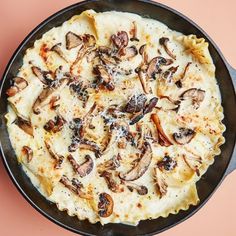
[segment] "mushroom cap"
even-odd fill
[[[174,138],[175,142],[181,145],[183,145],[189,143],[193,138],[196,134],[197,133],[193,130],[188,128],[180,128],[178,133],[174,133],[173,136],[173,140]]]
[[[100,217],[108,217],[113,213],[113,209],[114,203],[112,197],[108,194],[104,192],[99,194],[98,213]]]

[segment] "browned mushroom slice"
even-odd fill
[[[33,127],[30,121],[26,120],[21,117],[18,116],[14,123],[21,129],[26,133],[30,135],[31,136],[33,136]]]
[[[165,37],[163,37],[159,39],[160,46],[161,44],[164,48],[166,52],[169,56],[175,60],[176,59],[176,55],[174,55],[168,47],[168,44],[169,38]]]
[[[113,209],[114,203],[112,197],[108,194],[104,192],[99,194],[98,213],[100,217],[108,217],[113,213]]]
[[[128,102],[124,108],[124,112],[131,113],[136,113],[142,110],[144,107],[147,100],[147,98],[145,94],[141,94],[137,95],[133,95]]]
[[[155,125],[157,129],[158,137],[158,141],[161,146],[165,146],[167,147],[171,145],[172,145],[172,143],[166,135],[163,130],[161,125],[160,120],[157,114],[153,114],[152,113],[151,118]]]
[[[160,96],[158,104],[158,107],[156,107],[165,111],[167,111],[171,110],[177,112],[178,112],[180,105],[180,101],[176,100],[174,100],[168,96]]]
[[[66,122],[64,118],[60,115],[58,115],[53,119],[55,120],[50,120],[44,125],[44,129],[47,131],[52,131],[54,133],[61,131],[63,127]]]
[[[79,144],[80,149],[86,149],[94,152],[96,157],[99,158],[101,155],[101,151],[97,144],[95,142],[85,139],[84,139],[80,141]]]
[[[155,107],[157,103],[158,99],[159,98],[153,97],[154,98],[150,99],[149,103],[143,108],[143,110],[133,116],[129,124],[132,125],[133,125],[143,118],[145,114],[150,113]]]
[[[162,170],[170,171],[174,169],[177,165],[177,163],[174,159],[167,155],[165,155],[163,159],[157,163],[158,168]]]
[[[141,55],[143,59],[143,63],[146,64],[148,63],[148,55],[146,51],[147,45],[148,44],[146,44],[142,45],[139,49],[139,54]]]
[[[28,86],[28,82],[24,79],[21,77],[15,77],[12,79],[13,85],[8,89],[7,89],[6,93],[9,97],[14,96],[14,95]]]
[[[115,88],[112,76],[108,73],[105,67],[101,65],[96,65],[98,66],[94,67],[94,72],[98,77],[100,81],[100,83],[104,85],[107,89],[111,91],[115,89]]]
[[[189,68],[192,63],[193,62],[188,62],[184,69],[184,71],[180,79],[177,81],[175,83],[178,88],[182,88],[182,82],[184,79]]]
[[[181,145],[183,145],[189,143],[195,135],[197,133],[193,130],[188,128],[179,128],[179,132],[173,134],[173,138],[176,142],[177,143]]]
[[[163,73],[163,78],[164,78],[168,81],[166,82],[171,82],[172,79],[174,74],[177,70],[179,66],[175,66],[177,67],[171,67]]]
[[[189,156],[191,155],[183,155],[183,158],[185,162],[189,167],[190,168],[194,171],[195,171],[198,176],[200,176],[199,168],[202,163],[202,158],[199,156],[193,155]]]
[[[131,36],[130,41],[139,41],[139,39],[137,37],[137,24],[134,20],[133,23],[132,21],[133,27],[130,31]]]
[[[67,62],[68,62],[67,59],[66,59],[64,54],[61,48],[61,43],[57,43],[57,44],[53,46],[50,50],[53,51],[58,54],[61,58]]]
[[[70,31],[66,34],[65,38],[66,36],[66,49],[69,50],[73,48],[77,47],[83,43],[83,42],[82,38],[78,35]]]
[[[173,63],[173,60],[164,58],[164,57],[159,56],[154,58],[150,61],[150,62],[147,69],[147,74],[149,78],[155,78],[155,74],[161,72],[160,66],[162,65],[167,66]]]
[[[32,160],[33,156],[33,151],[30,147],[26,146],[23,146],[22,151],[26,156],[27,157],[27,161],[28,163]]]
[[[21,90],[22,90],[28,86],[28,83],[24,78],[20,77],[16,77],[12,79],[14,83],[15,87],[16,86]]]
[[[62,79],[58,81],[58,86],[56,87],[48,87],[43,89],[43,90],[38,97],[33,105],[33,111],[35,114],[39,114],[40,113],[42,108],[50,103],[51,99],[59,93],[66,85],[68,81],[68,79]]]
[[[188,98],[192,99],[192,103],[193,105],[196,109],[199,108],[200,104],[204,99],[205,95],[205,91],[200,89],[194,88],[190,88],[192,89],[189,89],[183,92],[180,96],[181,99],[188,99]]]
[[[69,155],[67,158],[71,164],[75,172],[79,174],[80,177],[83,177],[87,175],[92,171],[94,164],[92,158],[88,155],[85,156],[85,160],[86,159],[83,163],[79,165],[75,160],[72,155]]]
[[[84,34],[82,38],[83,38],[83,41],[84,43],[87,48],[90,47],[90,48],[94,46],[95,46],[96,42],[96,40],[94,36],[90,34]]]
[[[152,112],[152,111],[155,107],[158,101],[158,98],[154,97],[152,98],[151,98],[147,105],[145,107],[143,111],[144,115],[145,114]]]
[[[92,196],[88,193],[84,193],[82,190],[83,186],[81,182],[78,181],[78,179],[73,178],[72,181],[69,180],[67,176],[63,175],[60,180],[60,184],[61,183],[67,188],[71,191],[78,195],[80,197],[84,199],[90,200],[91,198],[92,200]]]
[[[125,55],[121,57],[123,58],[121,59],[127,59],[128,60],[134,57],[138,54],[137,48],[134,46],[129,47],[125,48],[125,52],[124,50]]]
[[[49,83],[53,81],[52,80],[48,78],[48,77],[50,73],[51,72],[44,71],[39,68],[40,67],[32,66],[31,68],[34,75],[38,77],[38,78],[43,84],[47,85],[51,84]]]
[[[55,163],[54,168],[57,169],[61,168],[61,164],[63,163],[64,157],[61,155],[57,154],[53,148],[51,143],[47,140],[44,141],[44,142],[49,154],[50,154],[50,155],[55,161]]]
[[[126,47],[128,45],[129,39],[128,35],[125,31],[121,31],[119,32],[115,35],[114,33],[111,37],[111,40],[113,43],[119,50]]]
[[[50,109],[54,110],[61,105],[57,102],[60,100],[60,95],[55,95],[57,96],[53,96],[50,101],[49,103],[50,107]]]
[[[121,157],[119,153],[118,154],[114,156],[110,159],[106,161],[98,166],[99,172],[103,172],[105,170],[116,170],[120,165],[120,163]]]
[[[131,170],[126,173],[120,173],[119,176],[122,179],[127,181],[131,181],[135,180],[139,178],[145,173],[149,166],[151,162],[152,158],[152,152],[150,144],[147,142],[145,142],[144,145],[142,152],[142,155],[140,159],[137,163]]]
[[[148,192],[148,188],[143,185],[138,185],[131,182],[129,182],[128,184],[127,182],[127,187],[132,193],[135,188],[137,192],[139,195],[146,195]]]
[[[150,90],[149,80],[147,76],[147,73],[141,70],[139,70],[138,73],[138,77],[140,81],[144,92],[147,94],[151,91]]]
[[[154,175],[157,193],[161,196],[159,197],[162,198],[165,194],[166,196],[168,186],[163,175],[161,170],[157,167],[158,168],[154,168]]]
[[[114,180],[113,175],[112,173],[107,171],[104,171],[99,175],[104,178],[106,182],[108,187],[111,191],[117,193],[122,192],[125,190]]]

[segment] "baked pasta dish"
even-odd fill
[[[181,210],[187,210],[189,206],[198,204],[199,200],[196,188],[196,183],[214,161],[214,157],[220,154],[220,145],[224,142],[223,133],[226,127],[222,124],[223,114],[220,94],[215,75],[215,68],[205,40],[194,35],[186,35],[172,30],[162,23],[152,19],[147,19],[135,14],[111,11],[99,13],[89,10],[74,16],[60,26],[51,29],[26,50],[21,68],[12,80],[11,87],[7,90],[8,100],[8,112],[6,116],[10,140],[19,162],[32,183],[45,198],[56,204],[59,210],[66,210],[69,216],[77,215],[79,220],[87,219],[92,223],[120,223],[136,225],[142,220],[166,217],[170,214],[176,214]]]

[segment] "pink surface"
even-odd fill
[[[66,0],[62,1],[54,0],[49,1],[35,0],[34,1],[26,0],[17,1],[11,0],[2,0],[0,3],[0,28],[1,32],[0,43],[0,75],[2,75],[4,69],[13,52],[26,35],[37,25],[47,17],[64,7],[77,2],[74,0]],[[230,174],[205,206],[191,218],[175,227],[161,234],[163,236],[190,236],[209,235],[220,236],[224,235],[231,236],[236,236],[236,229],[235,225],[236,221],[236,193],[235,189],[236,179],[236,171]],[[22,236],[42,236],[56,235],[63,236],[76,235],[61,228],[48,220],[41,215],[28,204],[16,189],[10,180],[3,166],[2,162],[0,162],[0,202],[1,206],[0,215],[0,235],[9,236],[13,235]],[[190,0],[189,1],[179,0],[173,1],[169,0],[159,1],[178,10],[189,17],[204,29],[213,39],[222,51],[227,60],[236,68],[235,26],[236,20],[235,10],[236,8],[236,0],[230,0],[225,1],[205,0],[198,1]]]

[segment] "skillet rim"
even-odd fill
[[[2,89],[7,77],[9,71],[15,59],[22,50],[25,45],[31,37],[37,35],[38,31],[43,28],[55,18],[62,14],[80,6],[85,5],[88,3],[94,2],[98,3],[105,0],[85,0],[68,6],[60,10],[46,18],[46,19],[37,25],[23,40],[14,52],[8,63],[0,81],[0,96],[2,93]],[[17,180],[14,176],[7,162],[1,141],[0,142],[0,148],[2,160],[4,165],[11,180],[21,194],[31,206],[35,209],[41,214],[52,222],[72,232],[83,235],[95,235],[93,234],[84,232],[69,226],[57,220],[51,216],[34,203],[28,195],[24,191],[21,187]],[[230,72],[231,67],[225,58],[221,51],[216,44],[206,32],[199,26],[189,18],[178,11],[172,8],[161,3],[148,0],[136,0],[137,1],[146,4],[154,5],[156,7],[162,8],[170,12],[170,13],[178,16],[189,23],[194,27],[201,33],[202,33],[219,55],[229,75],[231,87],[234,88],[232,79],[232,75]],[[219,182],[217,183],[215,187],[206,198],[202,201],[184,217],[165,227],[159,230],[151,232],[144,235],[152,235],[160,233],[177,225],[188,219],[204,206],[220,185],[226,176],[233,156],[234,148],[232,150],[229,156],[228,161]],[[115,3],[116,0],[106,0],[104,1]],[[236,135],[234,135],[234,147],[235,145]],[[234,93],[234,101],[236,101],[236,96]],[[134,2],[135,0],[130,0]],[[1,127],[1,121],[0,124]]]

